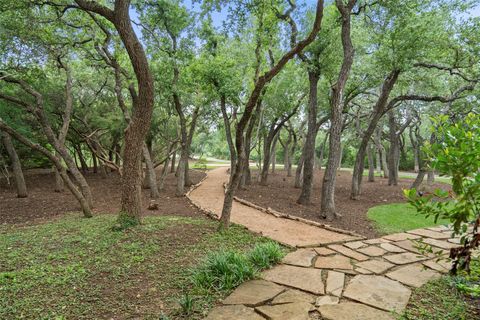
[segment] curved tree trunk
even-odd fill
[[[343,4],[343,0],[336,0],[336,5],[342,16],[342,27],[341,33],[343,53],[343,60],[337,81],[332,87],[330,128],[329,147],[329,154],[323,180],[322,189],[321,208],[320,212],[322,217],[331,220],[341,216],[336,212],[335,203],[335,190],[337,169],[341,160],[341,139],[343,123],[343,117],[342,113],[344,106],[343,95],[345,86],[353,63],[354,49],[351,39],[351,11],[357,0],[349,0],[347,5]]]
[[[151,155],[148,148],[146,144],[144,142],[143,149],[143,155],[146,166],[146,175],[150,192],[150,198],[153,199],[158,199],[160,196],[157,184],[157,179],[155,170],[151,157]]]
[[[301,188],[303,183],[303,172],[304,158],[303,151],[298,162],[295,174],[295,180],[294,187],[297,188]]]
[[[385,109],[391,92],[398,79],[400,72],[394,69],[385,79],[381,89],[381,93],[373,109],[373,115],[366,130],[363,134],[361,142],[357,152],[354,167],[352,178],[351,193],[351,199],[358,199],[361,192],[361,185],[363,176],[365,155],[366,155],[369,142],[377,127],[378,127],[378,123],[384,114]],[[379,140],[377,144],[381,143]]]
[[[393,111],[389,111],[389,130],[390,146],[388,156],[388,160],[389,176],[388,185],[394,185],[394,186],[398,185],[398,167],[399,151],[400,153],[399,146],[399,141],[397,131],[398,130],[395,118]]]
[[[375,172],[374,155],[374,151],[372,147],[372,146],[369,145],[367,149],[368,161],[369,168],[368,181],[370,182],[374,182],[375,180]]]
[[[317,100],[318,82],[320,77],[318,71],[314,70],[309,70],[308,74],[309,80],[309,90],[308,113],[308,119],[307,132],[305,140],[305,144],[303,150],[303,179],[302,190],[297,202],[297,203],[306,205],[311,203],[311,194],[313,186],[313,179],[315,155],[315,144],[317,132],[317,113],[318,105]]]
[[[17,198],[26,198],[28,195],[27,189],[22,169],[20,160],[13,144],[11,138],[9,134],[5,132],[0,132],[1,134],[2,140],[6,150],[9,156],[12,168],[15,183],[17,192]]]
[[[289,61],[311,43],[314,41],[320,29],[323,16],[323,0],[318,0],[317,4],[315,21],[312,30],[305,39],[297,43],[284,55],[277,62],[269,71],[258,77],[260,69],[260,56],[261,42],[258,38],[256,52],[256,57],[258,62],[257,67],[257,75],[254,80],[254,88],[250,95],[242,116],[237,125],[235,142],[238,158],[236,168],[225,195],[220,221],[219,229],[222,230],[229,228],[232,204],[234,195],[238,187],[245,162],[246,158],[244,139],[244,131],[252,115],[254,109],[266,84],[270,82],[283,68]]]

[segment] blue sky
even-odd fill
[[[220,12],[213,12],[212,15],[213,22],[216,27],[222,27],[223,23],[227,18],[227,14],[228,12],[227,8],[223,8]],[[480,4],[479,4],[474,8],[467,14],[463,16],[463,14],[460,18],[476,17],[480,17]],[[184,0],[183,2],[187,8],[192,9],[195,11],[199,11],[199,5],[197,2],[194,6],[192,3],[192,0]],[[297,1],[297,5],[304,5],[313,6],[316,4],[317,0],[301,0]],[[133,20],[137,20],[137,15],[135,11],[131,9],[131,17]],[[139,36],[141,36],[141,33],[137,26],[134,25],[134,29]]]

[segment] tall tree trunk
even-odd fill
[[[275,174],[276,166],[276,148],[278,140],[278,138],[279,132],[275,137],[273,142],[272,144],[271,161],[271,173],[274,174]]]
[[[303,184],[303,174],[304,158],[304,154],[302,150],[302,153],[299,159],[296,170],[295,175],[295,180],[294,187],[297,188],[301,188]]]
[[[12,128],[10,127],[0,118],[0,130],[1,130],[9,134],[13,137],[18,141],[28,147],[41,153],[51,160],[59,174],[64,181],[68,188],[77,200],[82,208],[83,213],[85,217],[92,217],[92,213],[91,208],[87,200],[82,193],[77,188],[68,175],[66,171],[61,162],[61,158],[50,151],[42,147],[40,144],[34,143],[20,134]]]
[[[74,146],[75,150],[76,150],[80,161],[82,173],[84,174],[88,172],[88,165],[86,162],[84,156],[83,158],[83,153],[80,144]]]
[[[398,130],[395,118],[394,111],[388,112],[389,116],[389,133],[390,145],[388,157],[388,161],[389,175],[388,185],[394,185],[394,186],[398,185],[398,167],[399,151],[400,153],[399,146],[399,141],[397,131]]]
[[[54,191],[58,193],[60,193],[64,191],[64,180],[60,174],[59,170],[54,166],[53,165],[53,170],[55,178],[55,186]],[[60,157],[59,153],[55,155],[58,157]]]
[[[151,155],[147,146],[144,142],[143,149],[143,155],[146,166],[146,176],[148,181],[148,185],[150,190],[150,198],[153,199],[157,199],[160,197],[159,190],[157,184],[157,179],[155,170],[151,157]]]
[[[349,0],[347,5],[343,4],[343,0],[336,0],[336,5],[342,16],[342,27],[341,33],[343,53],[343,60],[337,81],[332,87],[330,128],[329,147],[329,154],[323,180],[322,189],[321,208],[320,215],[330,221],[341,215],[336,212],[335,203],[335,190],[337,169],[340,163],[341,143],[341,139],[343,123],[343,117],[342,113],[344,106],[343,95],[345,86],[353,63],[354,49],[351,39],[351,11],[356,2],[355,0]]]
[[[238,187],[245,162],[246,155],[244,141],[244,131],[251,117],[257,102],[266,84],[270,82],[283,68],[286,64],[289,61],[307,46],[314,41],[320,29],[323,16],[323,0],[318,0],[317,5],[315,21],[311,32],[305,39],[295,44],[292,43],[293,47],[285,54],[284,54],[272,68],[261,76],[259,76],[261,59],[260,51],[262,46],[260,38],[257,39],[256,56],[257,60],[256,75],[254,81],[254,88],[250,95],[242,116],[237,125],[235,143],[238,159],[235,171],[226,192],[221,216],[219,229],[222,230],[229,227],[232,204],[234,195]]]
[[[370,182],[374,182],[375,180],[375,172],[374,155],[374,151],[372,146],[370,144],[367,148],[368,162],[369,168],[368,181]]]
[[[98,173],[98,167],[97,158],[94,152],[92,150],[91,152],[91,156],[93,164],[93,173]]]
[[[119,221],[122,228],[140,223],[141,217],[141,164],[143,143],[150,127],[153,109],[154,97],[154,82],[149,67],[148,60],[142,45],[138,38],[132,26],[129,14],[130,6],[130,0],[116,0],[113,10],[94,1],[82,0],[74,0],[81,9],[101,15],[113,23],[129,56],[137,81],[138,93],[132,87],[131,92],[133,104],[132,120],[125,131],[124,140],[125,140],[123,162],[121,209]]]
[[[230,162],[230,169],[231,175],[229,176],[232,176],[233,171],[235,168],[235,163],[237,158],[234,143],[233,144],[231,129],[230,120],[227,113],[226,106],[226,99],[225,94],[221,94],[220,100],[220,104],[225,131],[226,138],[229,150]]]
[[[178,152],[174,151],[172,157],[171,162],[171,166],[170,173],[173,173],[177,171],[175,171],[176,159],[176,153]]]
[[[371,138],[378,126],[378,123],[384,114],[386,105],[387,105],[390,94],[396,82],[401,71],[393,70],[385,79],[382,86],[380,95],[373,108],[373,114],[367,128],[363,134],[361,142],[357,152],[352,176],[351,195],[351,199],[358,199],[361,192],[361,185],[363,176],[365,155]]]
[[[317,132],[317,113],[318,105],[317,101],[318,83],[320,77],[318,70],[309,70],[308,74],[309,80],[309,90],[308,113],[308,119],[307,132],[305,140],[305,144],[303,150],[303,181],[301,193],[297,201],[297,203],[306,205],[311,203],[311,194],[313,186],[314,161],[315,159],[315,144]]]
[[[10,159],[13,174],[17,192],[17,198],[26,198],[28,195],[27,189],[22,169],[20,160],[13,144],[11,138],[9,134],[5,132],[0,132],[2,138],[3,144],[7,152]]]

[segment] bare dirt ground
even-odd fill
[[[410,187],[413,180],[409,179],[399,179],[399,186],[388,186],[388,179],[376,177],[376,182],[368,182],[366,176],[363,181],[361,200],[350,200],[351,173],[347,171],[338,171],[335,198],[335,203],[338,211],[343,217],[332,222],[327,222],[319,216],[320,207],[321,187],[323,176],[323,171],[315,170],[314,184],[312,196],[312,204],[307,206],[301,205],[296,203],[302,189],[294,188],[294,177],[287,177],[286,172],[278,169],[275,174],[270,174],[268,180],[268,186],[260,186],[256,181],[257,172],[252,172],[254,183],[245,190],[239,190],[237,196],[263,207],[269,207],[278,211],[327,224],[341,229],[354,231],[369,238],[373,238],[379,236],[372,223],[367,217],[368,208],[383,204],[405,202],[402,190]],[[441,183],[435,183],[431,188],[438,188],[449,189],[448,185]]]
[[[0,224],[23,223],[48,219],[71,211],[80,211],[80,207],[75,199],[67,189],[62,193],[54,193],[54,175],[41,170],[35,170],[25,175],[29,194],[28,198],[20,199],[16,197],[14,186],[8,186],[5,179],[0,179]],[[100,174],[86,173],[86,178],[91,188],[94,199],[94,213],[117,213],[120,208],[120,177],[115,173],[109,173],[108,179],[102,179]],[[149,203],[149,189],[142,190],[144,214],[193,216],[199,213],[185,197],[175,197],[175,190],[176,179],[174,174],[169,174],[166,179],[165,186],[158,201],[159,209],[155,211],[150,211],[146,209]],[[203,171],[191,170],[190,176],[193,183],[197,183],[206,175]]]

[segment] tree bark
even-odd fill
[[[399,141],[397,132],[398,130],[395,118],[393,111],[389,111],[389,132],[390,146],[388,156],[388,166],[389,170],[388,185],[392,185],[397,186],[398,184],[398,165],[397,165],[399,157]]]
[[[13,137],[18,141],[33,150],[37,151],[41,153],[51,160],[55,167],[58,171],[61,177],[67,186],[79,203],[82,209],[83,213],[85,217],[92,217],[91,207],[84,195],[71,180],[61,162],[61,158],[48,150],[42,147],[40,144],[34,143],[19,133],[9,126],[0,118],[0,130],[7,133]]]
[[[246,155],[244,141],[244,131],[252,115],[254,109],[262,91],[267,83],[271,81],[283,68],[286,64],[289,61],[311,43],[313,42],[320,30],[323,16],[323,0],[318,0],[317,5],[315,21],[311,32],[305,39],[297,43],[295,46],[279,59],[277,63],[268,71],[260,77],[255,76],[254,88],[250,95],[243,114],[237,125],[235,140],[235,144],[238,156],[238,160],[236,164],[236,168],[226,192],[220,220],[220,224],[219,229],[222,230],[228,228],[230,223],[230,217],[233,200],[233,198],[238,187],[245,162]],[[256,52],[256,56],[258,64],[256,74],[259,74],[261,57],[260,56],[261,42],[258,38]],[[295,36],[297,34],[291,33]]]
[[[295,180],[294,187],[297,188],[301,188],[303,184],[303,175],[304,169],[303,171],[304,159],[304,153],[302,150],[302,153],[299,159],[296,170],[295,175]]]
[[[143,143],[150,126],[153,111],[154,93],[154,84],[149,67],[147,58],[141,43],[132,27],[129,14],[130,4],[130,0],[119,0],[115,1],[114,9],[112,10],[94,1],[82,0],[74,0],[83,10],[99,14],[112,22],[116,29],[128,54],[137,80],[138,94],[132,86],[130,92],[132,96],[133,105],[132,120],[125,131],[125,139],[123,163],[121,208],[119,219],[120,224],[126,226],[140,223],[141,217],[141,164]]]
[[[378,123],[384,114],[390,94],[393,89],[396,82],[397,82],[400,71],[394,70],[386,77],[382,85],[381,92],[379,97],[373,108],[373,114],[367,128],[363,134],[361,142],[357,152],[352,176],[351,195],[351,199],[357,200],[361,192],[361,185],[363,176],[365,155],[371,138],[378,126]]]
[[[303,178],[302,191],[296,203],[306,205],[311,203],[311,194],[313,186],[313,179],[315,155],[315,144],[317,132],[317,115],[318,105],[317,101],[318,83],[320,76],[318,70],[308,70],[309,86],[308,117],[307,128],[307,132],[305,140],[305,144],[303,150]]]
[[[158,187],[157,183],[157,179],[155,170],[151,157],[151,155],[147,146],[144,142],[143,149],[143,155],[146,166],[146,174],[150,191],[150,198],[153,199],[158,199],[160,196]]]
[[[17,192],[17,198],[24,198],[28,197],[28,193],[22,169],[21,163],[12,141],[10,135],[5,132],[0,132],[1,134],[3,144],[5,148],[10,159],[13,174]]]
[[[354,49],[351,39],[351,11],[357,0],[349,0],[347,5],[343,4],[343,0],[336,0],[336,5],[342,17],[342,22],[341,33],[343,53],[343,60],[337,81],[332,87],[330,128],[329,145],[329,154],[323,180],[322,189],[321,208],[320,215],[330,221],[342,216],[336,212],[335,203],[335,190],[337,169],[341,160],[340,158],[341,146],[341,138],[343,123],[343,117],[342,113],[344,105],[343,96],[345,86],[353,63]]]
[[[368,146],[367,150],[368,158],[369,171],[368,178],[368,182],[375,182],[375,172],[374,155],[374,151],[372,147],[373,146]]]

